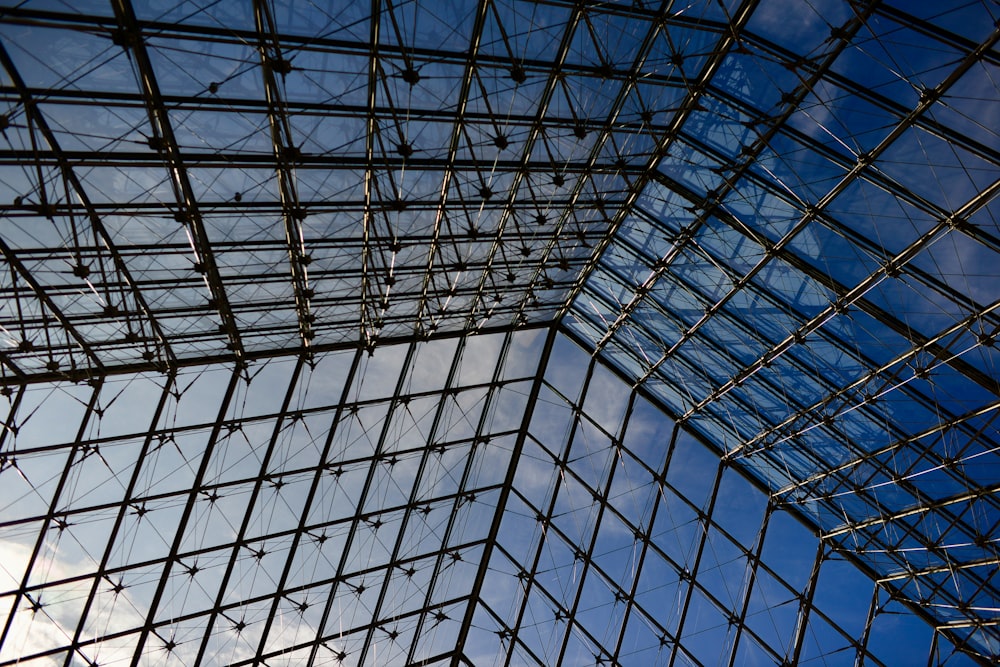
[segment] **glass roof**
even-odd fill
[[[643,94],[631,75],[638,47],[661,32],[653,14],[579,13],[569,5],[535,6],[521,2],[346,3],[336,11],[260,2],[114,3],[20,3],[3,11],[0,83],[6,92],[5,133],[8,158],[0,176],[6,218],[3,252],[16,271],[4,278],[9,300],[3,323],[17,345],[6,353],[4,372],[16,378],[173,364],[206,357],[246,359],[274,352],[400,339],[446,331],[476,331],[552,319],[610,227],[610,215],[620,208],[649,162],[667,118],[641,119],[681,93],[676,84]]]
[[[989,664],[1000,658],[999,358],[1000,212],[999,12],[995,3],[828,0],[585,1],[470,0],[309,3],[280,0],[0,1],[0,326],[0,665],[793,665]]]
[[[996,352],[1000,226],[994,197],[1000,184],[995,79],[997,29],[981,4],[950,5],[918,22],[891,4],[848,13],[803,10],[799,22],[778,23],[782,3],[762,3],[703,89],[698,110],[690,114],[665,146],[661,160],[574,304],[567,326],[660,400],[677,419],[715,443],[726,458],[769,486],[775,501],[793,505],[816,522],[831,543],[857,554],[896,595],[924,606],[939,621],[987,655],[999,651],[996,537],[1000,511],[994,492],[1000,469],[1000,359]],[[803,29],[823,38],[802,40]]]

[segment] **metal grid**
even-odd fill
[[[5,378],[88,377],[123,368],[171,367],[188,359],[248,359],[263,353],[349,344],[373,347],[378,341],[551,320],[609,227],[610,219],[651,161],[664,125],[650,120],[632,73],[646,66],[644,46],[664,27],[650,11],[623,18],[570,6],[533,7],[519,2],[351,3],[335,11],[258,2],[249,3],[185,3],[165,9],[141,2],[52,8],[31,1],[2,9],[3,144],[0,166],[6,232],[0,249],[12,270],[4,276],[4,326],[12,345],[3,352]]]
[[[987,3],[761,2],[353,2],[331,5],[271,2],[29,2],[0,8],[0,251],[9,270],[0,277],[1,387],[10,407],[0,438],[5,623],[0,664],[691,664],[892,663],[893,622],[932,621],[905,629],[924,659],[954,665],[997,657],[997,396],[998,178],[996,9]],[[629,391],[550,329],[557,325],[634,384]],[[819,539],[786,527],[790,513],[820,530]],[[804,540],[809,555],[788,563],[781,551]],[[851,580],[852,600],[836,599],[834,578]]]
[[[967,660],[956,648],[852,562],[831,539],[819,538],[794,517],[795,508],[750,482],[730,460],[711,450],[654,406],[637,387],[633,389],[563,337],[555,343],[511,484],[512,488],[486,568],[488,572],[464,647],[467,664],[478,665],[806,665],[961,664]]]
[[[222,364],[187,369],[175,375],[141,374],[90,384],[38,383],[19,391],[7,423],[17,427],[17,455],[7,455],[0,499],[0,529],[5,620],[1,665],[266,665],[835,664],[889,665],[912,659],[956,667],[970,662],[950,641],[892,595],[832,540],[815,534],[789,506],[765,492],[568,338],[539,330],[381,347],[370,357],[361,350],[271,359],[248,371]]]
[[[996,352],[999,228],[994,199],[1000,184],[1000,139],[996,132],[996,10],[974,2],[913,16],[888,3],[829,12],[817,10],[801,18],[821,38],[810,43],[796,38],[802,24],[776,21],[781,6],[762,4],[735,38],[720,30],[720,61],[700,91],[701,109],[679,126],[650,183],[627,215],[571,312],[566,325],[667,405],[679,420],[717,444],[727,460],[750,471],[770,488],[776,501],[793,503],[843,549],[857,553],[899,596],[924,607],[976,653],[1000,655],[997,503],[1000,373]]]
[[[4,623],[0,646],[0,665],[225,664],[432,664],[451,660],[493,518],[538,370],[545,332],[527,330],[519,333],[381,347],[372,358],[361,351],[273,359],[246,372],[227,364],[201,367],[168,376],[142,375],[86,385],[41,384],[19,391],[6,424],[18,426],[16,454],[6,454],[0,500]],[[62,420],[62,440],[50,425]]]

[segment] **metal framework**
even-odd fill
[[[1000,299],[1000,82],[1000,16],[995,3],[834,0],[631,1],[393,0],[305,3],[278,0],[24,1],[0,6],[0,368],[0,665],[793,665],[994,664],[1000,657],[1000,427]]]

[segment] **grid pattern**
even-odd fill
[[[611,224],[609,218],[636,189],[666,125],[650,115],[662,94],[640,94],[633,72],[659,68],[663,55],[649,48],[663,28],[651,11],[627,18],[566,5],[536,7],[515,1],[415,3],[352,2],[337,10],[273,6],[270,2],[181,3],[170,9],[122,0],[100,8],[78,3],[57,11],[31,1],[3,9],[1,62],[4,111],[0,193],[7,229],[0,249],[11,268],[0,288],[7,295],[1,321],[14,346],[4,351],[4,373],[13,379],[94,375],[122,368],[168,367],[192,359],[247,359],[273,352],[400,340],[445,331],[469,331],[551,320]]]
[[[788,511],[793,509],[746,479],[730,462],[701,443],[599,363],[588,366],[588,354],[565,338],[556,341],[513,481],[513,487],[489,563],[490,580],[499,582],[483,591],[465,648],[470,664],[593,665],[879,665],[924,664],[930,655],[935,664],[958,664],[951,643],[934,657],[932,629],[842,556],[833,541],[817,538]]]
[[[917,616],[828,538],[817,537],[788,504],[774,498],[564,335],[532,331],[382,347],[374,354],[346,352],[270,360],[249,373],[221,364],[187,370],[168,381],[155,374],[112,380],[98,387],[37,384],[23,391],[8,422],[18,426],[18,455],[6,458],[7,483],[1,491],[2,535],[3,604],[8,613],[0,655],[1,665],[227,664],[430,665],[896,664],[907,659],[954,667],[971,663],[948,638]],[[48,424],[62,414],[63,442]],[[276,386],[284,399],[273,413]]]
[[[0,502],[4,624],[0,650],[1,665],[220,664],[426,664],[450,660],[498,501],[546,336],[530,330],[512,334],[382,347],[370,358],[362,352],[328,353],[307,363],[302,356],[272,360],[247,373],[223,364],[193,369],[169,377],[141,376],[90,386],[34,385],[16,395],[8,424],[18,424],[17,456],[6,456]],[[49,425],[58,419],[65,426],[61,441]]]
[[[542,0],[379,0],[320,3],[273,0],[28,0],[0,5],[0,353],[0,666],[185,665],[791,665],[992,664],[1000,659],[998,362],[1000,135],[1000,16],[994,3],[836,0]]]
[[[750,471],[783,501],[795,504],[844,549],[856,552],[899,596],[919,604],[985,655],[1000,651],[997,530],[1000,513],[996,498],[1000,361],[995,349],[1000,228],[994,198],[1000,183],[1000,138],[986,118],[996,118],[994,69],[1000,32],[984,6],[972,4],[941,9],[932,23],[916,22],[891,4],[845,15],[810,52],[794,35],[803,26],[772,21],[780,6],[755,11],[735,47],[705,87],[701,111],[678,130],[648,186],[627,216],[573,309],[568,326],[661,400],[679,420],[718,444],[728,460]],[[834,15],[808,14],[802,19],[818,32]]]

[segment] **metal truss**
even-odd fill
[[[615,399],[610,412],[591,393],[605,401],[611,381],[600,367],[577,373],[558,389],[546,381],[539,391],[548,412],[534,415],[518,465],[521,484],[541,476],[554,480],[536,490],[511,481],[514,489],[505,511],[519,517],[500,532],[490,562],[481,564],[480,578],[514,577],[517,583],[509,594],[483,594],[469,630],[474,641],[505,657],[498,664],[734,664],[760,659],[769,664],[798,664],[841,652],[851,656],[852,663],[893,664],[904,659],[892,616],[913,613],[904,610],[889,581],[872,582],[876,576],[828,536],[800,539],[810,532],[793,518],[796,508],[749,484],[726,459],[703,449],[683,426],[657,422],[657,439],[650,443],[648,398],[640,387]],[[946,664],[955,648],[938,653],[938,633],[928,633],[916,654]],[[838,587],[849,590],[851,609],[836,608],[828,602]],[[553,421],[563,425],[564,440],[553,440],[550,429]],[[868,574],[843,579],[843,568],[861,567]],[[595,444],[594,435],[611,444],[610,449]]]
[[[272,360],[250,371],[210,367],[146,381],[161,390],[147,427],[134,417],[136,432],[95,438],[121,396],[114,380],[87,388],[90,395],[73,442],[20,448],[4,458],[4,472],[20,478],[18,486],[41,498],[49,487],[40,479],[51,460],[64,460],[44,509],[2,523],[6,540],[39,528],[34,547],[6,566],[7,573],[24,568],[16,589],[3,592],[13,611],[5,620],[3,665],[35,660],[109,665],[119,660],[215,663],[231,648],[228,665],[294,658],[310,662],[367,660],[381,651],[409,665],[438,662],[430,643],[444,624],[455,630],[470,596],[454,589],[457,564],[483,550],[485,535],[470,517],[492,512],[504,486],[488,463],[510,457],[509,443],[522,430],[517,416],[495,414],[532,383],[541,345],[528,343],[535,333],[490,336],[466,348],[459,340],[390,346],[371,359],[361,350]],[[44,648],[23,633],[24,612],[67,633],[64,645]],[[213,400],[218,417],[208,423],[177,424],[185,400]],[[424,354],[451,356],[445,378],[421,368]],[[469,384],[469,374],[482,375],[466,354],[492,355],[495,371]],[[284,397],[273,414],[257,412],[281,377]],[[386,355],[396,379],[375,381],[365,376]],[[102,547],[90,537],[94,520],[112,524]],[[91,467],[105,468],[112,495],[97,490]],[[50,566],[77,552],[84,567]],[[86,597],[81,608],[63,594],[68,589]],[[292,613],[301,629],[289,635],[285,616]],[[330,374],[341,378],[339,393],[328,393]],[[508,354],[521,354],[513,372],[503,361]],[[15,410],[31,400],[23,389],[14,400]],[[177,586],[201,593],[178,598]],[[453,639],[436,642],[446,656]],[[95,617],[107,620],[103,632],[94,627]],[[266,586],[251,584],[255,577],[266,577]],[[143,531],[160,549],[137,537]],[[31,417],[21,421],[24,437]]]
[[[29,29],[93,50],[89,65],[135,80],[83,91],[72,81],[77,62],[53,62],[67,83],[43,87],[20,76],[17,58],[7,57],[7,134],[12,139],[0,162],[14,168],[33,163],[39,173],[11,196],[5,217],[27,234],[7,254],[12,261],[46,251],[27,231],[48,219],[58,231],[52,242],[75,248],[73,279],[7,288],[18,302],[31,297],[33,317],[13,313],[4,324],[28,350],[6,352],[8,370],[30,377],[48,372],[84,373],[135,365],[134,350],[170,367],[178,357],[229,356],[238,362],[248,355],[350,341],[370,348],[381,337],[463,331],[550,319],[607,233],[607,221],[652,158],[652,146],[666,127],[621,116],[633,84],[629,70],[595,71],[570,54],[590,20],[584,11],[566,21],[562,45],[549,62],[510,50],[528,48],[503,7],[483,1],[473,11],[472,44],[434,50],[407,34],[412,8],[374,2],[368,17],[370,43],[336,35],[353,31],[351,22],[327,16],[327,33],[309,39],[282,26],[268,2],[253,5],[252,27],[219,30],[196,21],[174,23],[137,16],[129,2],[115,4],[113,14],[60,13],[24,6],[5,8],[3,20],[12,30]],[[75,151],[54,141],[45,112],[62,119],[66,113],[107,114],[121,132]],[[96,296],[94,307],[78,302],[71,315],[55,310],[50,294],[71,301],[82,287]],[[111,189],[113,182],[141,177],[174,196]],[[21,274],[48,275],[62,259],[43,253]],[[76,218],[90,219],[101,245],[85,244],[76,228]],[[133,304],[105,292],[122,284],[136,286]],[[18,358],[36,359],[44,346],[50,366],[20,369]],[[112,264],[123,277],[90,275],[95,263]],[[227,81],[217,71],[234,53],[239,70]],[[662,28],[647,12],[648,41]],[[265,152],[258,150],[254,132],[271,136]],[[594,80],[602,98],[580,97]],[[169,261],[148,263],[151,245]],[[64,197],[49,192],[62,180],[68,186]],[[107,218],[115,219],[113,234],[100,231]],[[345,64],[322,73],[320,62]]]
[[[1000,359],[997,355],[1000,157],[996,118],[999,16],[990,3],[710,1],[377,0],[302,4],[279,0],[74,3],[27,1],[0,6],[0,393],[0,665],[684,665],[991,664],[1000,656],[998,568]]]
[[[768,62],[773,78],[782,70],[796,74],[766,93],[771,108],[754,99],[749,73],[706,81],[705,90],[724,128],[690,122],[679,130],[643,200],[620,216],[623,227],[573,307],[570,327],[668,405],[675,416],[717,444],[726,459],[754,473],[779,501],[800,508],[838,548],[858,554],[897,597],[922,606],[969,651],[992,657],[997,649],[995,602],[1000,594],[990,582],[997,564],[994,477],[989,472],[998,440],[995,420],[1000,388],[992,347],[998,327],[995,297],[942,270],[942,246],[953,247],[955,273],[971,269],[999,249],[991,205],[1000,183],[995,137],[969,136],[939,121],[942,106],[958,108],[965,102],[954,89],[997,58],[995,25],[974,41],[892,8],[866,4],[830,32],[821,53],[803,54],[749,30],[741,36],[744,50]],[[846,55],[895,38],[894,29],[943,46],[936,68],[906,70],[913,102],[879,92],[867,71],[845,69]],[[973,179],[973,161],[982,161],[973,187],[939,196],[941,153],[931,143],[960,150],[965,174]],[[918,183],[898,165],[899,145],[923,138],[926,177]],[[853,122],[837,116],[854,104],[880,110],[885,119],[878,131],[861,139]],[[883,207],[877,215],[871,205],[881,196],[898,208],[899,216]],[[913,225],[898,237],[889,237],[894,218]],[[699,165],[701,176],[693,177],[673,165]],[[859,214],[853,203],[860,197],[870,212]],[[640,258],[640,266],[629,266],[625,256]],[[649,229],[662,240],[632,230]]]

